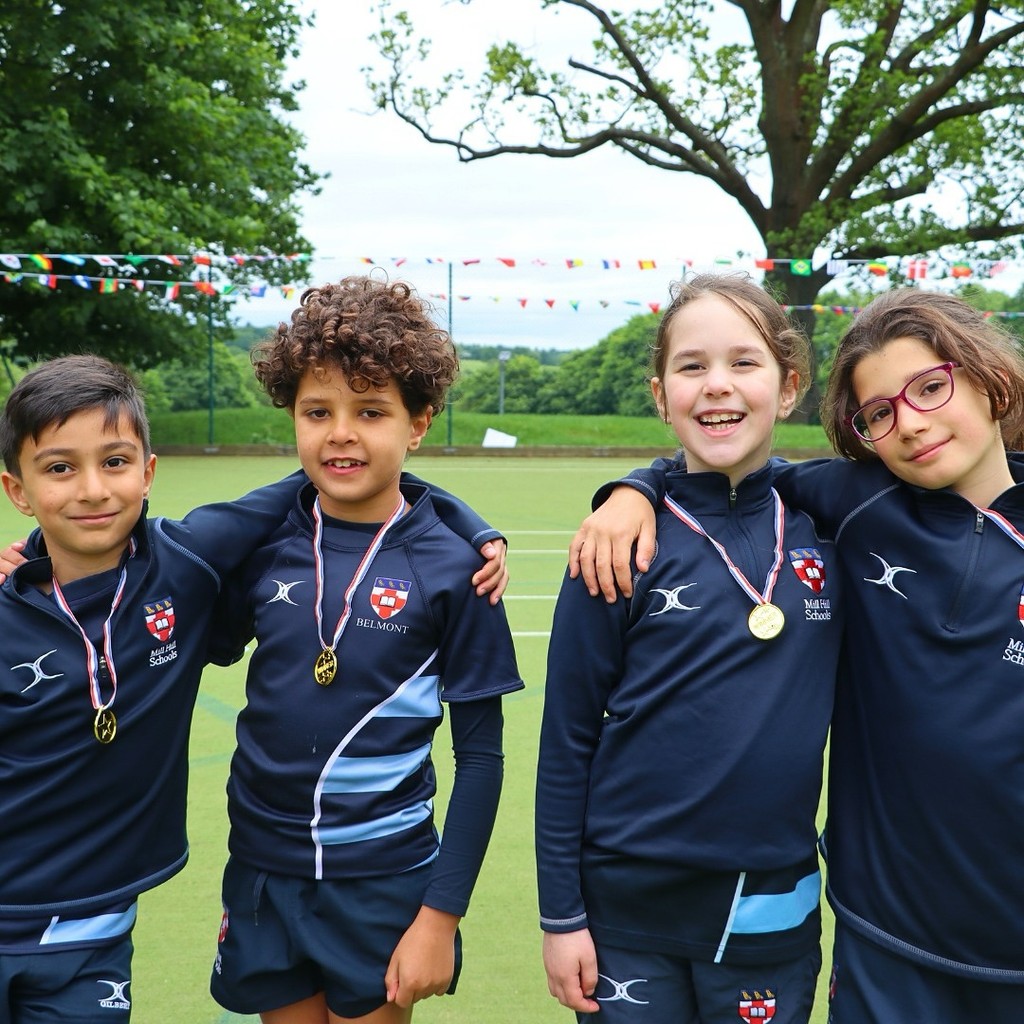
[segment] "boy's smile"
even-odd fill
[[[20,476],[6,471],[2,476],[5,491],[14,505],[24,514],[34,517],[41,528],[57,579],[61,584],[117,566],[153,481],[156,457],[145,455],[142,443],[123,414],[114,428],[107,427],[105,410],[96,408],[77,412],[60,426],[48,425],[36,439],[26,438],[20,452]]]
[[[297,390],[294,412],[297,450],[304,470],[318,489],[321,507],[325,515],[354,522],[380,522],[386,520],[398,502],[400,476],[406,453],[418,448],[432,417],[429,409],[415,416],[408,411],[394,380],[382,389],[354,390],[341,372],[318,368],[305,371]]]

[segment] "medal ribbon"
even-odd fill
[[[731,559],[725,547],[707,533],[698,520],[667,495],[663,499],[666,506],[672,513],[695,532],[704,537],[714,546],[725,564],[729,572],[740,586],[756,604],[769,604],[782,565],[784,553],[783,539],[784,535],[784,511],[782,502],[776,490],[772,487],[771,491],[774,502],[775,538],[775,555],[773,564],[767,575],[763,591],[758,592]]]
[[[324,651],[336,649],[351,615],[354,592],[366,574],[389,529],[404,513],[407,507],[404,497],[400,497],[397,507],[377,531],[361,560],[344,594],[344,607],[335,628],[332,645],[328,645],[323,636],[323,615],[322,608],[324,588],[324,566],[322,553],[323,519],[318,496],[314,501],[312,509],[314,525],[313,550],[316,574],[315,613],[319,640]]]
[[[115,703],[117,688],[117,677],[112,650],[112,638],[111,625],[114,614],[122,599],[127,580],[127,562],[122,569],[112,602],[110,612],[103,626],[103,651],[112,686],[112,694],[109,701],[103,703],[99,682],[99,656],[96,648],[77,619],[69,604],[64,596],[56,577],[52,578],[53,593],[57,605],[78,630],[85,645],[90,695],[93,708],[99,713],[107,710]],[[129,540],[129,560],[134,557],[137,546],[136,540],[132,536]]]
[[[1004,517],[1000,514],[990,509],[976,506],[978,512],[991,521],[1008,536],[1020,547],[1024,550],[1024,535],[1020,532]]]

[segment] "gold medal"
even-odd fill
[[[748,617],[748,628],[754,637],[761,640],[771,640],[780,634],[785,624],[784,614],[778,606],[768,602],[755,605]]]
[[[99,708],[96,713],[94,720],[94,735],[101,744],[110,744],[116,736],[117,728],[116,719],[112,711],[108,708]]]
[[[324,686],[329,685],[333,680],[335,676],[337,667],[337,660],[334,651],[328,648],[323,650],[316,660],[314,668],[314,678],[317,684]]]
[[[318,685],[327,686],[334,680],[338,664],[335,652],[352,612],[352,601],[355,590],[366,574],[375,555],[382,545],[385,535],[392,525],[401,518],[407,506],[405,499],[400,494],[397,506],[386,521],[378,529],[344,593],[344,607],[335,629],[332,646],[328,646],[323,634],[322,619],[322,606],[324,590],[324,566],[321,547],[323,523],[319,497],[314,500],[312,514],[314,523],[313,542],[313,554],[316,573],[316,591],[314,608],[318,635],[322,649],[314,665],[314,680]]]

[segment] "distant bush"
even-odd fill
[[[425,438],[425,447],[480,446],[488,426],[516,436],[519,446],[652,447],[672,451],[675,446],[674,434],[652,413],[645,416],[597,416],[477,413],[464,411],[456,405],[447,408],[433,423]],[[216,409],[213,418],[213,445],[293,445],[294,435],[292,419],[285,411],[259,406],[242,409]],[[208,411],[154,413],[151,417],[153,443],[158,452],[161,445],[206,447],[210,442],[210,419]],[[783,424],[776,428],[776,446],[828,450],[827,441],[820,425]]]

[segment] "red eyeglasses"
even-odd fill
[[[897,421],[897,405],[901,400],[918,412],[929,412],[937,410],[947,404],[953,396],[954,390],[953,370],[961,366],[955,362],[946,362],[915,375],[897,395],[888,398],[876,399],[866,404],[847,417],[845,421],[863,441],[875,442],[886,436],[895,428]]]

